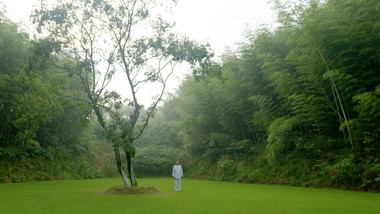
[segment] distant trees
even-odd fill
[[[91,112],[89,104],[71,97],[86,98],[78,79],[62,72],[50,64],[51,53],[57,44],[48,40],[41,40],[33,41],[28,38],[27,34],[21,31],[17,24],[13,23],[1,14],[0,19],[0,182],[16,182],[80,177],[87,178],[99,176],[99,174],[91,163],[90,155],[88,151],[89,147],[88,137],[89,130],[87,126]]]
[[[90,112],[87,105],[79,101],[72,100],[69,96],[83,97],[78,86],[78,81],[67,75],[57,72],[58,70],[48,66],[47,62],[52,50],[52,43],[46,40],[35,41],[31,42],[25,33],[19,32],[18,26],[1,16],[0,23],[1,27],[0,32],[1,49],[0,62],[0,112],[1,116],[0,125],[0,140],[2,149],[7,148],[16,148],[21,151],[32,147],[37,149],[41,148],[56,147],[69,144],[73,145],[78,143],[78,138]]]
[[[378,189],[379,174],[374,172],[379,166],[379,129],[378,110],[380,80],[379,33],[379,5],[378,1],[331,0],[329,1],[303,1],[297,5],[280,1],[274,1],[278,14],[279,26],[276,30],[261,29],[247,36],[247,42],[241,46],[238,52],[225,54],[220,65],[215,65],[198,71],[195,76],[187,78],[179,89],[177,96],[173,99],[176,104],[172,109],[178,114],[181,122],[182,143],[186,145],[192,161],[188,162],[198,174],[213,174],[224,179],[243,179],[254,180],[261,176],[254,173],[255,170],[269,170],[261,173],[270,176],[274,173],[269,167],[275,168],[284,164],[310,162],[300,171],[287,173],[306,183],[351,186],[366,189]],[[278,173],[284,172],[295,167],[286,165]],[[256,165],[251,167],[250,171],[242,167],[251,163]],[[313,173],[319,173],[325,180],[315,178]]]
[[[172,168],[176,160],[185,160],[188,156],[185,151],[185,147],[182,143],[181,130],[180,126],[181,126],[179,119],[175,113],[171,108],[171,100],[167,100],[164,107],[159,107],[158,112],[152,120],[150,124],[140,138],[136,140],[136,158],[134,158],[136,173],[142,176],[170,176]]]

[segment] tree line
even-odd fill
[[[330,0],[328,1],[301,1],[297,4],[280,1],[273,1],[278,17],[278,26],[274,29],[264,27],[253,32],[246,32],[246,38],[237,51],[225,53],[220,62],[196,71],[183,82],[176,94],[172,96],[160,110],[161,120],[156,124],[176,124],[177,134],[166,140],[171,143],[181,141],[176,147],[169,144],[168,148],[174,148],[185,153],[182,157],[185,163],[184,169],[190,171],[191,176],[233,181],[289,184],[307,186],[321,186],[378,191],[380,186],[380,123],[380,50],[379,1],[369,0]],[[143,151],[156,147],[153,141]]]
[[[12,182],[80,177],[101,177],[109,168],[97,166],[97,159],[111,159],[119,165],[112,168],[109,174],[131,172],[131,163],[137,176],[170,175],[170,169],[177,158],[182,162],[187,176],[243,182],[273,183],[322,187],[334,187],[359,190],[378,191],[380,186],[379,94],[380,46],[379,29],[380,3],[374,0],[340,0],[287,2],[274,0],[273,4],[278,14],[278,26],[274,28],[263,27],[254,31],[245,33],[245,40],[237,50],[224,53],[221,62],[210,62],[211,54],[207,48],[186,39],[180,40],[172,34],[162,37],[171,26],[162,20],[156,23],[157,37],[129,42],[129,37],[116,37],[115,52],[91,55],[92,39],[100,33],[86,34],[86,25],[90,33],[101,22],[89,21],[69,32],[60,31],[80,23],[68,19],[68,13],[75,19],[74,9],[89,9],[84,14],[92,19],[103,13],[109,17],[110,26],[125,32],[119,16],[123,11],[111,14],[113,4],[106,1],[78,1],[83,7],[68,4],[39,11],[36,21],[41,30],[50,30],[50,35],[37,40],[31,39],[1,13],[0,24],[0,182]],[[133,99],[123,103],[118,94],[95,89],[99,77],[107,82],[111,80],[117,63],[124,65],[124,72],[131,74],[130,66],[139,71],[143,68],[153,69],[144,62],[153,57],[163,57],[173,63],[187,61],[193,65],[193,73],[186,78],[176,92],[163,105],[158,107],[161,96],[152,108],[145,108]],[[143,82],[165,81],[155,69],[146,72]],[[99,76],[99,55],[109,66],[109,76]],[[137,17],[143,21],[149,16],[144,5]],[[103,150],[114,153],[117,157],[109,157]],[[83,34],[73,34],[67,35],[80,28]],[[128,165],[122,165],[120,159],[126,160]],[[124,183],[128,183],[127,177],[123,176]],[[159,108],[154,117],[153,110]],[[129,45],[120,46],[122,42]]]

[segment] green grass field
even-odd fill
[[[163,192],[162,194],[150,195],[112,195],[102,194],[102,192],[113,186],[121,184],[121,179],[68,180],[63,181],[38,182],[15,184],[0,184],[0,214],[15,213],[114,213],[118,214],[131,213],[280,213],[287,213],[291,214],[300,213],[316,213],[320,214],[331,213],[358,213],[362,214],[369,213],[380,214],[380,194],[337,190],[331,189],[316,189],[285,186],[230,183],[203,180],[183,179],[181,192],[174,192],[173,187],[173,180],[169,178],[147,178],[138,180],[141,186],[154,186]]]

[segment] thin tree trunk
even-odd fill
[[[6,123],[3,127],[3,128],[0,134],[0,141],[1,143],[1,139],[3,135],[3,132],[5,137],[6,132],[5,132],[7,128],[7,124]]]
[[[118,170],[123,180],[125,187],[129,187],[131,186],[128,180],[127,172],[126,174],[123,166],[122,163],[122,161],[120,155],[119,149],[116,145],[116,147],[114,147],[115,156],[116,160],[116,165],[117,163]]]
[[[137,182],[133,169],[132,163],[132,159],[131,154],[130,155],[127,151],[125,152],[126,154],[128,169],[128,176],[131,182],[132,186],[137,186]]]
[[[332,77],[330,75],[330,81],[333,89],[333,93],[334,91],[337,99],[338,99],[338,103],[341,109],[343,116],[343,117],[348,134],[351,146],[351,148],[354,148],[352,139],[347,117],[341,100],[340,95],[338,91],[335,83]],[[317,46],[312,36],[311,38],[313,43],[326,68],[326,69],[329,73],[330,70],[329,67],[326,62],[320,50]]]
[[[2,131],[0,135],[0,141],[1,143],[1,139],[4,133],[4,137],[5,137],[8,126],[9,121],[13,110],[11,109],[8,118],[7,116],[7,120],[3,127]]]
[[[26,127],[26,129],[25,129],[22,143],[22,146],[25,146],[25,142],[28,128],[29,128],[29,123]]]
[[[131,169],[130,167],[131,172],[130,170],[131,176],[131,180],[132,186],[138,186],[137,182],[133,168],[133,166],[131,163]]]

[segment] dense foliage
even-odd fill
[[[181,161],[186,176],[243,182],[273,183],[322,187],[332,187],[371,191],[380,191],[380,2],[373,0],[352,0],[300,1],[296,4],[273,0],[278,16],[278,26],[274,29],[262,28],[246,34],[246,40],[236,52],[226,52],[219,63],[210,64],[194,71],[192,76],[188,76],[175,94],[159,110],[156,116],[139,138],[132,142],[136,152],[133,162],[137,176],[160,175],[170,175],[171,168],[177,159]],[[57,178],[109,176],[116,173],[115,167],[111,167],[112,146],[103,138],[101,126],[91,123],[91,108],[81,100],[87,96],[75,77],[60,71],[49,63],[49,58],[57,45],[50,40],[31,41],[15,24],[0,16],[0,182],[11,182]],[[142,108],[142,113],[151,112]]]
[[[93,165],[94,158],[88,153],[89,145],[86,141],[89,136],[88,122],[91,111],[88,104],[72,97],[79,98],[85,96],[78,79],[61,72],[48,64],[51,53],[54,48],[54,43],[46,40],[34,41],[29,40],[27,34],[20,31],[18,26],[1,15],[0,20],[0,182],[16,182],[32,180],[41,180],[65,178],[78,178],[100,176],[100,172]]]
[[[216,64],[198,72],[184,81],[177,94],[166,108],[178,117],[171,120],[180,124],[178,134],[175,138],[179,137],[190,158],[184,158],[186,168],[195,177],[205,177],[233,181],[273,183],[281,183],[308,186],[322,186],[379,191],[380,187],[380,66],[380,2],[373,0],[332,0],[322,2],[314,1],[296,5],[274,1],[278,14],[279,26],[274,30],[264,28],[252,33],[247,33],[247,39],[237,52],[225,54],[220,65]]]

